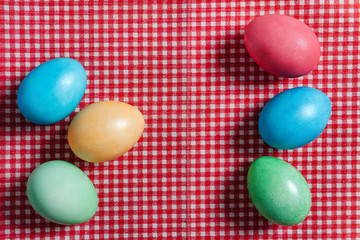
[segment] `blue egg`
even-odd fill
[[[331,103],[327,95],[317,89],[309,87],[297,87],[280,93],[273,98],[266,104],[261,113],[258,124],[260,135],[267,144],[275,148],[282,149],[293,149],[301,147],[309,143],[318,137],[325,128],[331,115]]]
[[[26,119],[36,124],[43,125],[52,124],[61,121],[72,112],[73,112],[80,102],[85,92],[87,82],[86,73],[82,65],[76,60],[69,58],[57,58],[48,61],[38,66],[29,73],[22,82],[19,88],[17,99],[17,103],[20,111]]]

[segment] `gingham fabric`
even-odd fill
[[[89,0],[46,1],[26,0],[0,0],[0,221],[0,239],[360,239],[360,165],[359,99],[360,1],[253,1],[125,1],[113,2]],[[322,57],[316,69],[306,76],[296,79],[281,79],[267,73],[255,64],[246,51],[243,38],[244,28],[255,16],[276,13],[293,16],[310,26],[320,39]],[[67,142],[67,130],[71,120],[79,110],[91,103],[102,100],[113,100],[127,102],[142,111],[146,121],[146,126],[142,137],[132,150],[116,160],[100,164],[87,163],[77,158],[71,151]],[[81,225],[63,226],[48,222],[34,212],[26,198],[26,182],[29,175],[39,164],[56,159],[66,160],[81,168],[95,184],[99,198],[99,208],[93,219]],[[88,83],[85,95],[75,112],[59,123],[48,126],[37,126],[25,120],[16,106],[17,90],[26,74],[43,62],[58,57],[71,57],[82,63],[87,72]],[[276,150],[265,144],[258,133],[257,123],[260,112],[266,102],[280,92],[297,86],[311,86],[319,89],[328,95],[332,102],[332,116],[325,130],[314,142],[296,150]],[[312,194],[312,208],[303,224],[291,227],[282,227],[271,223],[261,216],[251,203],[246,186],[246,178],[249,165],[257,158],[264,155],[278,157],[290,163],[298,169],[308,181]]]

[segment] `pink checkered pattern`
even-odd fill
[[[360,239],[360,109],[360,61],[360,1],[287,1],[232,1],[122,1],[68,0],[64,1],[14,0],[0,0],[0,239]],[[322,47],[322,58],[316,69],[306,76],[296,79],[280,79],[267,73],[256,65],[245,50],[243,36],[245,27],[255,16],[274,13],[291,15],[309,25],[318,36]],[[66,136],[70,121],[79,110],[91,103],[103,100],[114,100],[126,102],[139,108],[145,116],[146,124],[143,136],[131,151],[116,160],[101,164],[86,163],[75,157],[68,146]],[[26,197],[26,181],[32,170],[41,163],[56,159],[66,160],[80,167],[94,183],[100,199],[98,212],[89,222],[75,226],[63,226],[48,222],[33,211]],[[263,142],[257,130],[257,122],[261,109],[268,100],[279,92],[297,86],[312,86],[325,92],[332,100],[332,115],[328,126],[316,141],[302,148],[289,151],[273,149]],[[17,90],[23,78],[39,64],[56,57],[71,57],[81,62],[87,71],[88,85],[85,95],[75,112],[59,123],[49,126],[38,126],[28,122],[21,115],[16,105]],[[291,227],[283,227],[270,223],[257,212],[250,200],[246,186],[247,171],[253,160],[264,155],[278,157],[289,162],[302,173],[310,185],[313,203],[309,216],[302,224]]]

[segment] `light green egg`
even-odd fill
[[[80,224],[86,222],[94,216],[98,207],[98,198],[96,190],[91,181],[84,172],[74,165],[64,161],[56,160],[54,161],[50,161],[40,165],[30,174],[27,184],[27,194],[30,204],[37,213],[46,219],[56,223],[68,225]]]

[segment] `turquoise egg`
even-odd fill
[[[98,197],[94,186],[91,181],[84,172],[74,165],[64,161],[56,160],[54,161],[50,161],[40,165],[30,174],[27,184],[26,192],[30,203],[33,209],[41,216],[53,222],[66,225],[72,225],[86,222],[94,216],[98,207]]]
[[[252,163],[249,169],[247,179],[247,184],[250,197],[256,208],[265,218],[277,224],[285,226],[292,226],[301,223],[307,216],[311,207],[311,193],[308,185],[305,179],[297,169],[288,163],[280,159],[273,157],[264,156],[257,159]]]
[[[17,103],[20,111],[27,120],[36,124],[43,125],[53,124],[62,120],[72,112],[73,112],[80,102],[85,92],[87,82],[85,69],[83,67],[78,61],[70,58],[57,58],[46,62],[33,69],[24,79],[20,85],[17,97]]]
[[[329,120],[331,113],[331,104],[330,100],[326,94],[317,89],[309,87],[299,87],[287,90],[280,93],[270,100],[265,106],[261,112],[258,124],[259,132],[264,141],[269,145],[275,148],[282,149],[293,149],[301,147],[309,143],[318,137],[325,128]]]

